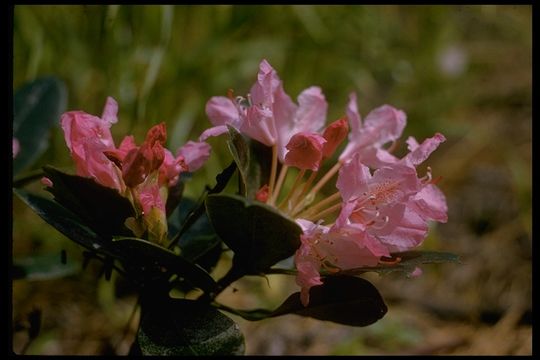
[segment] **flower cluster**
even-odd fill
[[[362,120],[358,110],[356,95],[351,93],[344,116],[325,127],[328,106],[321,89],[313,86],[301,92],[295,104],[286,93],[276,72],[265,59],[260,64],[257,80],[246,97],[233,97],[231,90],[227,97],[220,96],[212,97],[206,105],[206,113],[214,126],[203,132],[198,141],[227,132],[227,126],[232,126],[241,133],[272,148],[271,174],[267,184],[258,191],[256,199],[277,208],[297,222],[303,230],[300,248],[296,251],[295,262],[298,272],[297,283],[301,288],[301,300],[306,307],[309,302],[309,291],[311,287],[322,284],[321,270],[332,272],[380,264],[394,252],[408,250],[421,244],[428,232],[427,221],[447,222],[447,207],[444,195],[438,188],[429,167],[425,176],[419,177],[416,169],[446,138],[438,133],[419,144],[412,136],[407,139],[409,153],[400,159],[392,154],[406,124],[404,112],[386,104],[373,110]],[[336,162],[325,174],[320,171],[324,161],[331,161],[335,152],[348,136],[348,141]],[[288,193],[280,194],[290,168],[299,169]],[[321,199],[317,197],[322,187],[335,179],[336,193]]]
[[[64,132],[65,140],[76,166],[77,175],[92,178],[99,184],[116,190],[131,201],[135,210],[136,216],[126,220],[125,224],[137,237],[148,231],[148,239],[162,245],[167,236],[166,205],[169,189],[177,184],[181,172],[193,172],[200,168],[210,156],[210,146],[204,142],[196,142],[190,141],[178,149],[175,157],[165,146],[167,136],[165,124],[161,123],[152,127],[147,133],[145,141],[138,147],[133,136],[126,136],[117,148],[114,143],[110,129],[111,125],[117,122],[118,105],[114,99],[109,97],[106,102],[102,116],[98,117],[81,111],[71,111],[63,114],[61,118],[61,126]],[[44,183],[51,182],[47,178]]]

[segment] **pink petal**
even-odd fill
[[[314,171],[318,171],[322,158],[322,150],[326,140],[321,136],[315,133],[306,133],[302,132],[294,135],[290,140],[286,147],[289,150],[286,155],[284,163],[289,166],[297,167],[300,169],[309,169]]]
[[[159,177],[158,184],[161,186],[166,186],[171,187],[177,184],[182,168],[179,161],[175,158],[169,150],[164,149],[164,158],[163,162],[159,168]]]
[[[203,166],[210,156],[211,146],[205,142],[200,142],[188,141],[185,145],[178,149],[176,154],[178,159],[181,155],[187,168],[186,170],[190,172],[194,172]]]
[[[445,196],[438,187],[432,184],[428,184],[411,199],[412,207],[422,218],[430,220],[430,219],[444,223],[448,220],[447,213],[448,210]]]
[[[418,165],[425,161],[429,157],[431,153],[437,149],[440,144],[447,139],[440,133],[436,133],[432,138],[427,139],[420,145],[415,149],[408,154],[407,153],[406,157],[402,160],[413,165]]]
[[[361,157],[363,163],[368,166],[374,168],[378,168],[396,163],[400,160],[386,150],[379,147],[367,147],[358,152]]]
[[[228,132],[228,129],[226,125],[221,125],[213,127],[207,129],[200,135],[199,140],[200,141],[206,141],[209,137],[213,137],[221,135]]]
[[[379,205],[406,201],[408,197],[416,193],[420,188],[420,183],[417,177],[416,170],[412,167],[395,164],[393,165],[377,169],[374,173],[369,186],[369,194],[375,197],[374,201]]]
[[[276,144],[277,135],[273,119],[272,111],[268,108],[255,105],[248,108],[246,112],[246,117],[240,127],[240,132],[262,143],[267,146],[272,146]]]
[[[230,125],[236,128],[240,127],[240,117],[237,108],[230,98],[220,96],[213,96],[207,103],[205,109],[206,113],[210,120],[212,124],[216,126],[223,125]]]
[[[325,125],[328,105],[320,87],[312,86],[312,87],[305,89],[298,97],[299,106],[295,117],[294,132],[317,132]]]
[[[398,139],[401,135],[406,124],[406,114],[402,111],[388,105],[384,105],[371,111],[366,117],[364,121],[364,127],[371,137],[372,136],[376,143],[381,145],[394,140]]]
[[[139,196],[139,200],[144,213],[149,214],[152,208],[156,208],[165,213],[165,204],[160,194],[159,187],[157,184],[154,184],[149,186],[144,186],[140,189]]]
[[[274,95],[274,101],[273,110],[274,122],[276,130],[278,150],[278,155],[281,162],[284,161],[285,154],[287,151],[285,146],[286,146],[290,139],[292,132],[294,118],[297,111],[298,107],[284,91],[282,86],[279,86]]]
[[[349,101],[347,105],[346,112],[349,123],[351,130],[351,136],[355,136],[360,130],[362,125],[361,122],[361,117],[358,111],[357,101],[357,97],[356,93],[352,92],[349,96]]]
[[[423,219],[413,211],[408,208],[406,208],[401,222],[390,234],[378,237],[383,243],[389,246],[390,251],[405,251],[413,248],[421,244],[427,235],[428,227],[424,219]]]
[[[101,118],[105,121],[111,123],[115,123],[118,121],[117,116],[118,108],[118,104],[115,99],[111,97],[107,97],[107,98]]]
[[[406,142],[408,146],[408,150],[411,151],[412,151],[416,150],[419,146],[419,144],[415,138],[411,136],[410,135],[406,141]]]
[[[259,66],[259,71],[257,77],[257,82],[251,87],[250,93],[252,100],[253,104],[270,106],[274,101],[274,93],[278,86],[280,86],[281,82],[276,72],[268,62],[267,60],[263,59]]]
[[[340,169],[336,185],[341,194],[343,200],[348,201],[355,197],[356,197],[363,193],[368,191],[368,183],[371,178],[371,175],[368,167],[361,163],[359,155],[356,155]]]

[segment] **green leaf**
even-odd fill
[[[59,253],[54,253],[52,254],[45,254],[22,258],[15,258],[13,261],[13,279],[40,280],[56,279],[77,273],[79,270],[78,264],[72,261],[67,261],[64,265],[61,261],[61,257]]]
[[[243,355],[245,350],[244,338],[237,324],[231,319],[212,307],[190,300],[171,300],[162,304],[150,304],[146,310],[143,303],[141,324],[137,336],[137,340],[143,355]]]
[[[241,187],[240,192],[249,199],[254,199],[257,191],[265,184],[268,183],[271,161],[271,148],[266,146],[254,140],[246,138],[231,126],[228,126],[228,137],[227,144],[232,156],[238,167],[241,180]]]
[[[60,80],[54,77],[45,77],[26,84],[15,92],[13,98],[14,113],[13,126],[13,136],[18,139],[20,146],[20,151],[17,156],[13,161],[13,173],[14,175],[30,167],[46,150],[49,144],[49,133],[51,128],[59,123],[61,114],[65,111],[67,100],[67,93],[64,83]]]
[[[339,272],[339,275],[356,275],[371,271],[383,274],[394,272],[404,272],[409,274],[413,272],[417,266],[426,264],[443,263],[460,263],[460,259],[458,255],[446,252],[424,251],[405,251],[407,252],[393,253],[392,256],[393,260],[386,264],[382,264],[372,267],[363,267],[345,270]]]
[[[135,212],[131,203],[128,199],[120,195],[117,190],[103,186],[97,183],[93,179],[67,174],[48,165],[43,168],[46,175],[53,183],[53,187],[48,187],[47,190],[53,194],[55,200],[63,206],[79,216],[84,222],[98,233],[104,237],[111,237],[114,235],[122,235],[129,236],[133,235],[131,231],[125,227],[124,223],[127,218],[135,216]]]
[[[195,286],[207,291],[215,290],[216,284],[212,277],[203,269],[199,266],[191,262],[182,256],[178,255],[167,249],[145,240],[134,238],[116,238],[112,243],[113,249],[118,253],[122,254],[120,259],[126,268],[133,273],[144,275],[148,277],[159,277],[168,279],[171,274],[176,274],[190,282]]]
[[[221,195],[209,195],[206,201],[206,207],[209,218],[217,233],[221,238],[234,253],[234,264],[248,274],[258,274],[278,262],[293,255],[300,245],[301,228],[292,220],[273,208],[259,202],[252,202],[240,196]]]
[[[337,323],[347,325],[360,327],[370,325],[381,319],[387,313],[387,308],[378,290],[369,281],[356,277],[344,276],[325,277],[322,285],[311,287],[310,292],[310,299],[307,308],[302,305],[299,292],[290,295],[283,304],[273,311],[262,309],[250,310],[238,310],[222,307],[224,309],[241,316],[248,320],[255,321],[288,314],[294,314]]]
[[[58,230],[63,234],[73,241],[92,251],[96,251],[111,255],[110,240],[101,237],[88,227],[83,222],[78,216],[55,202],[46,198],[32,194],[22,189],[13,189],[14,193],[48,223]]]

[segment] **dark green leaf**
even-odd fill
[[[263,309],[249,310],[238,310],[222,307],[222,308],[252,321],[289,314],[294,314],[351,326],[367,326],[381,319],[387,313],[387,308],[377,289],[368,281],[360,278],[347,276],[336,276],[325,278],[322,285],[311,287],[310,292],[310,299],[307,308],[302,305],[299,292],[292,294],[283,304],[273,311]]]
[[[53,188],[47,188],[54,196],[56,201],[66,208],[79,216],[87,224],[98,233],[104,237],[111,237],[114,235],[122,235],[129,236],[133,235],[131,231],[125,227],[124,223],[127,218],[135,216],[133,207],[129,200],[121,195],[117,190],[103,186],[95,182],[93,179],[67,174],[49,166],[43,168],[46,175],[53,183]]]
[[[64,83],[55,77],[45,77],[26,84],[15,92],[13,98],[14,113],[13,126],[13,136],[18,139],[20,146],[20,151],[17,156],[13,161],[13,173],[14,175],[25,169],[29,168],[44,152],[47,148],[49,144],[49,133],[51,128],[59,123],[61,114],[65,110],[67,101],[67,94]]]
[[[138,344],[143,355],[243,355],[245,349],[244,338],[237,324],[232,320],[217,310],[207,305],[188,300],[171,300],[166,303],[146,309],[143,304],[141,324],[137,336]]]
[[[102,238],[82,222],[83,221],[76,215],[55,202],[46,198],[32,194],[22,189],[13,189],[14,193],[29,206],[42,218],[48,223],[54,227],[70,239],[88,249],[94,251],[101,252],[107,254],[112,254],[109,246],[110,240]]]
[[[271,148],[251,139],[247,139],[231,126],[228,126],[229,134],[227,142],[228,147],[239,170],[241,181],[241,193],[249,199],[254,199],[256,193],[263,185],[268,183],[271,163]]]
[[[119,238],[112,241],[112,246],[118,253],[122,254],[120,259],[126,268],[133,272],[140,274],[145,274],[150,277],[167,275],[176,274],[190,282],[195,286],[207,291],[211,291],[215,288],[216,284],[210,275],[203,269],[199,266],[163,247],[142,239],[132,238]]]
[[[36,256],[21,258],[15,258],[13,261],[13,277],[16,281],[18,279],[35,280],[46,280],[59,278],[77,273],[79,270],[80,266],[72,261],[64,263],[62,263],[60,254],[56,253],[51,254],[37,255]]]
[[[273,208],[259,202],[251,202],[242,197],[233,195],[209,195],[206,201],[207,212],[210,220],[219,236],[235,254],[234,259],[235,266],[239,266],[247,273],[256,274],[267,269],[279,261],[292,256],[300,245],[301,228],[292,220]]]
[[[377,272],[382,274],[394,272],[404,272],[408,274],[412,273],[416,267],[424,264],[445,263],[459,263],[460,259],[458,255],[446,252],[424,251],[406,251],[408,252],[394,253],[392,255],[392,259],[389,260],[387,264],[380,264],[374,267],[364,267],[346,270],[340,272],[339,275],[355,275],[370,271]]]

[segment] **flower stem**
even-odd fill
[[[279,196],[280,191],[286,177],[287,171],[289,167],[287,165],[283,164],[281,168],[276,187],[272,196],[270,199],[269,204],[273,206]]]

